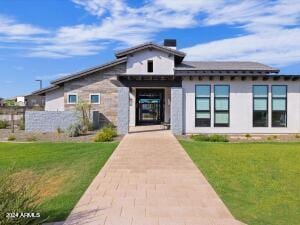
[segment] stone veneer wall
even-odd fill
[[[183,92],[182,88],[172,87],[171,90],[171,131],[176,135],[181,135],[183,132]]]
[[[79,118],[76,112],[72,111],[61,111],[57,112],[51,111],[26,111],[25,116],[25,131],[30,132],[53,132],[57,130],[57,128],[59,128],[63,130],[65,130],[72,124],[76,123],[79,119]]]
[[[75,110],[75,104],[67,104],[67,99],[68,93],[75,93],[78,95],[78,99],[89,102],[90,94],[95,93],[100,93],[100,104],[92,104],[92,111],[98,111],[100,114],[100,124],[111,122],[116,125],[117,124],[118,104],[118,86],[122,86],[117,80],[116,74],[122,73],[126,73],[126,64],[121,64],[106,70],[100,72],[96,72],[93,74],[64,83],[64,100],[65,104],[64,107],[65,111]]]

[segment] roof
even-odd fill
[[[183,61],[183,62],[175,67],[175,70],[203,70],[207,71],[211,70],[216,71],[259,71],[274,72],[276,73],[280,71],[279,70],[275,68],[259,63],[255,62],[241,61]]]
[[[45,93],[56,89],[60,87],[56,85],[50,85],[50,86],[40,89],[31,93],[32,94],[30,94],[26,96],[35,95],[40,95]]]
[[[150,48],[152,48],[175,55],[175,56],[179,57],[181,63],[186,54],[183,52],[173,49],[169,47],[163,46],[152,42],[148,42],[143,44],[142,44],[134,46],[135,47],[128,48],[124,50],[119,51],[115,53],[115,56],[118,58],[126,56],[129,54],[145,49]]]
[[[51,84],[57,85],[65,82],[68,81],[79,78],[86,75],[103,70],[116,65],[123,63],[127,61],[127,57],[122,57],[104,64],[102,64],[98,66],[90,68],[86,70],[81,71],[73,74],[68,75],[58,79],[51,81]]]

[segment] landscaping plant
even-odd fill
[[[11,135],[8,136],[8,141],[15,141],[16,140],[16,136],[11,134]]]
[[[74,124],[73,124],[68,127],[67,132],[68,136],[71,137],[76,137],[80,136],[83,132],[82,131],[82,125],[78,123]]]
[[[10,172],[5,173],[1,174],[0,181],[0,225],[25,225],[29,224],[34,225],[42,224],[46,220],[41,218],[37,209],[38,208],[40,199],[39,199],[37,194],[33,192],[32,187],[24,182],[20,182],[20,179],[15,176],[13,178]],[[25,216],[24,212],[25,213],[30,213],[30,216]]]
[[[79,113],[80,117],[80,121],[82,124],[82,132],[86,133],[86,131],[88,131],[93,130],[93,126],[91,122],[90,123],[91,109],[91,104],[90,104],[85,101],[80,100],[76,105],[76,111]]]
[[[5,120],[0,120],[0,129],[5,129],[9,126],[9,122]]]
[[[213,135],[207,135],[200,134],[196,135],[192,135],[191,138],[196,141],[213,142],[228,142],[228,140],[226,136],[222,135],[215,134]]]
[[[106,126],[108,127],[104,127],[101,131],[97,132],[97,133],[93,140],[95,142],[108,142],[113,140],[113,138],[117,136],[117,132],[116,132],[115,128],[114,128],[111,126]]]

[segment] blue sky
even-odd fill
[[[8,97],[30,93],[39,87],[35,79],[42,79],[45,87],[52,80],[71,73],[104,63],[114,58],[114,51],[144,42],[151,41],[161,43],[164,38],[175,38],[178,42],[178,48],[188,54],[187,60],[246,60],[257,61],[280,68],[282,73],[300,74],[300,0],[243,0],[148,0],[144,1],[98,0],[2,0],[0,6],[0,97]]]

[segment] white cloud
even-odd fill
[[[220,40],[202,44],[200,44],[187,48],[181,50],[188,53],[188,59],[191,60],[222,60],[220,61],[229,60],[256,61],[278,66],[281,66],[299,62],[300,60],[300,44],[299,40],[300,34],[300,29],[284,29],[274,33],[256,34],[251,34],[239,37]]]
[[[50,31],[28,24],[21,23],[5,17],[0,17],[0,41],[21,43],[25,41],[32,45],[22,50],[27,52],[27,56],[33,57],[62,58],[97,54],[110,43],[114,43],[116,47],[123,46],[129,46],[154,39],[159,32],[171,29],[180,29],[221,25],[240,28],[241,32],[237,37],[196,45],[184,49],[190,58],[200,60],[224,60],[245,59],[265,62],[278,65],[285,64],[291,64],[299,59],[298,44],[300,17],[300,0],[294,0],[192,0],[147,0],[139,6],[131,6],[124,0],[71,0],[76,6],[81,7],[96,18],[96,22],[92,24],[79,24],[72,26],[66,26]],[[14,27],[10,31],[9,27]]]
[[[44,29],[34,26],[30,24],[17,23],[16,21],[10,18],[6,17],[0,15],[0,35],[3,35],[4,37],[19,38],[17,37],[24,38],[34,35],[37,35],[44,34],[48,33],[48,31]]]

